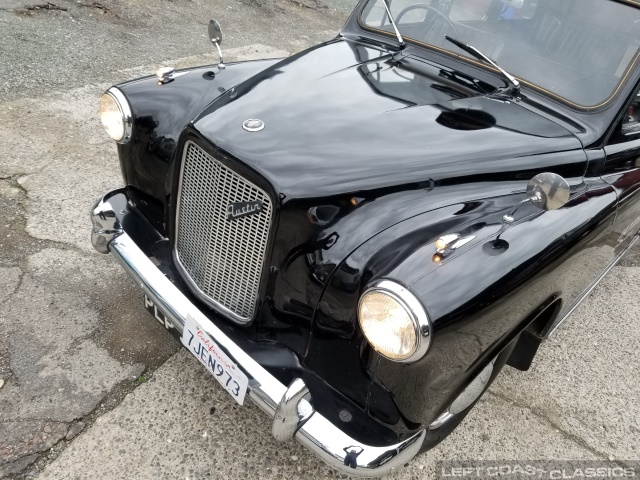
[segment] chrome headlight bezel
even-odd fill
[[[369,286],[362,294],[359,299],[357,312],[359,324],[364,336],[372,347],[381,355],[390,360],[401,363],[411,363],[416,361],[423,357],[427,352],[431,343],[432,331],[432,326],[425,309],[420,301],[406,288],[400,284],[391,280],[384,279],[376,282]],[[381,293],[388,296],[398,303],[408,314],[412,322],[416,340],[416,345],[412,352],[404,358],[394,358],[386,355],[381,351],[370,341],[362,324],[362,320],[360,316],[361,307],[366,295],[373,292]]]
[[[120,139],[116,139],[110,136],[115,142],[122,144],[129,142],[132,136],[133,124],[133,115],[129,103],[123,93],[117,87],[112,87],[102,95],[108,95],[114,101],[120,112],[122,118],[123,128],[123,134]],[[105,125],[101,114],[101,121],[105,127]]]

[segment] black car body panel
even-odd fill
[[[570,131],[514,102],[503,102],[490,99],[478,93],[455,89],[443,74],[443,67],[410,57],[402,60],[399,66],[388,65],[389,55],[382,51],[341,38],[281,61],[224,94],[206,108],[194,123],[194,127],[216,146],[240,159],[267,179],[277,191],[292,199],[338,195],[431,180],[444,183],[466,183],[470,177],[503,172],[506,177],[527,170],[526,156],[577,149],[582,145]],[[263,120],[266,128],[256,135],[239,128],[244,120],[254,117]],[[413,74],[412,81],[405,80],[403,75]]]
[[[158,259],[165,274],[220,327],[285,384],[302,377],[311,391],[316,409],[355,438],[383,445],[402,440],[432,424],[489,364],[496,363],[492,377],[516,354],[524,334],[538,341],[568,314],[635,238],[640,222],[640,134],[619,134],[635,96],[640,71],[635,68],[609,103],[596,110],[580,110],[525,85],[519,98],[497,100],[489,92],[504,81],[498,74],[459,57],[411,44],[398,53],[384,33],[363,29],[358,19],[363,0],[337,38],[287,58],[189,69],[162,86],[152,77],[119,85],[135,115],[132,141],[118,147],[126,189],[120,194],[152,230],[139,237],[146,253]],[[273,229],[267,251],[255,318],[242,327],[202,303],[175,269],[176,203],[184,148],[188,140],[268,193],[274,204]],[[368,286],[381,279],[392,279],[411,291],[424,307],[432,326],[429,354],[411,363],[391,361],[370,346],[358,322],[358,302]],[[504,216],[524,199],[529,180],[546,171],[566,178],[572,195],[562,208],[550,212],[523,203],[507,226]],[[453,233],[473,239],[444,257],[434,257],[437,238]],[[452,424],[430,433],[424,443],[433,446],[456,426]],[[265,129],[253,133],[242,127],[247,119],[261,119]]]

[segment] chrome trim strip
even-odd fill
[[[613,260],[606,268],[599,277],[595,279],[592,283],[575,301],[563,316],[558,318],[554,323],[543,332],[542,337],[545,338],[549,338],[570,316],[595,288],[610,271],[614,267],[619,263],[619,262],[636,243],[640,237],[636,235],[622,253]]]
[[[451,250],[455,250],[465,245],[476,238],[475,234],[458,239],[454,244],[453,243],[450,247]]]
[[[112,87],[105,92],[112,97],[118,106],[123,116],[124,129],[125,129],[123,138],[116,143],[124,144],[128,143],[132,136],[133,120],[133,115],[129,103],[123,93],[117,87]]]
[[[92,209],[93,232],[100,236],[100,218],[116,219],[112,226],[121,233],[113,237],[106,236],[95,245],[108,245],[108,249],[142,290],[163,312],[179,332],[183,331],[187,315],[191,315],[207,333],[249,377],[248,394],[252,401],[274,419],[277,411],[286,417],[277,420],[288,425],[293,421],[302,423],[295,433],[295,438],[333,468],[348,475],[369,477],[385,475],[409,461],[420,451],[427,430],[423,430],[397,444],[379,447],[362,444],[345,433],[313,408],[301,393],[307,391],[304,382],[297,378],[289,389],[279,381],[236,344],[205,316],[152,262],[121,227],[109,202],[102,199]],[[290,402],[298,408],[288,408]]]

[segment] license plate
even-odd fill
[[[228,393],[235,399],[238,404],[243,405],[249,379],[209,336],[193,317],[188,314],[181,339],[182,343],[205,367]],[[145,307],[156,319],[168,329],[174,328],[173,324],[145,294]]]
[[[227,392],[229,392],[239,405],[243,405],[244,398],[248,385],[248,379],[244,373],[239,369],[191,316],[187,315],[185,326],[181,339],[183,344],[207,369]]]

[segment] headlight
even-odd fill
[[[103,125],[109,136],[118,143],[125,143],[130,139],[132,130],[132,116],[130,106],[121,91],[114,87],[103,94],[100,100],[100,117]]]
[[[416,297],[405,288],[394,282],[387,280],[383,280],[366,290],[359,301],[358,316],[360,325],[365,336],[375,350],[384,356],[395,361],[414,361],[422,357],[426,352],[430,342],[431,326],[425,311]]]

